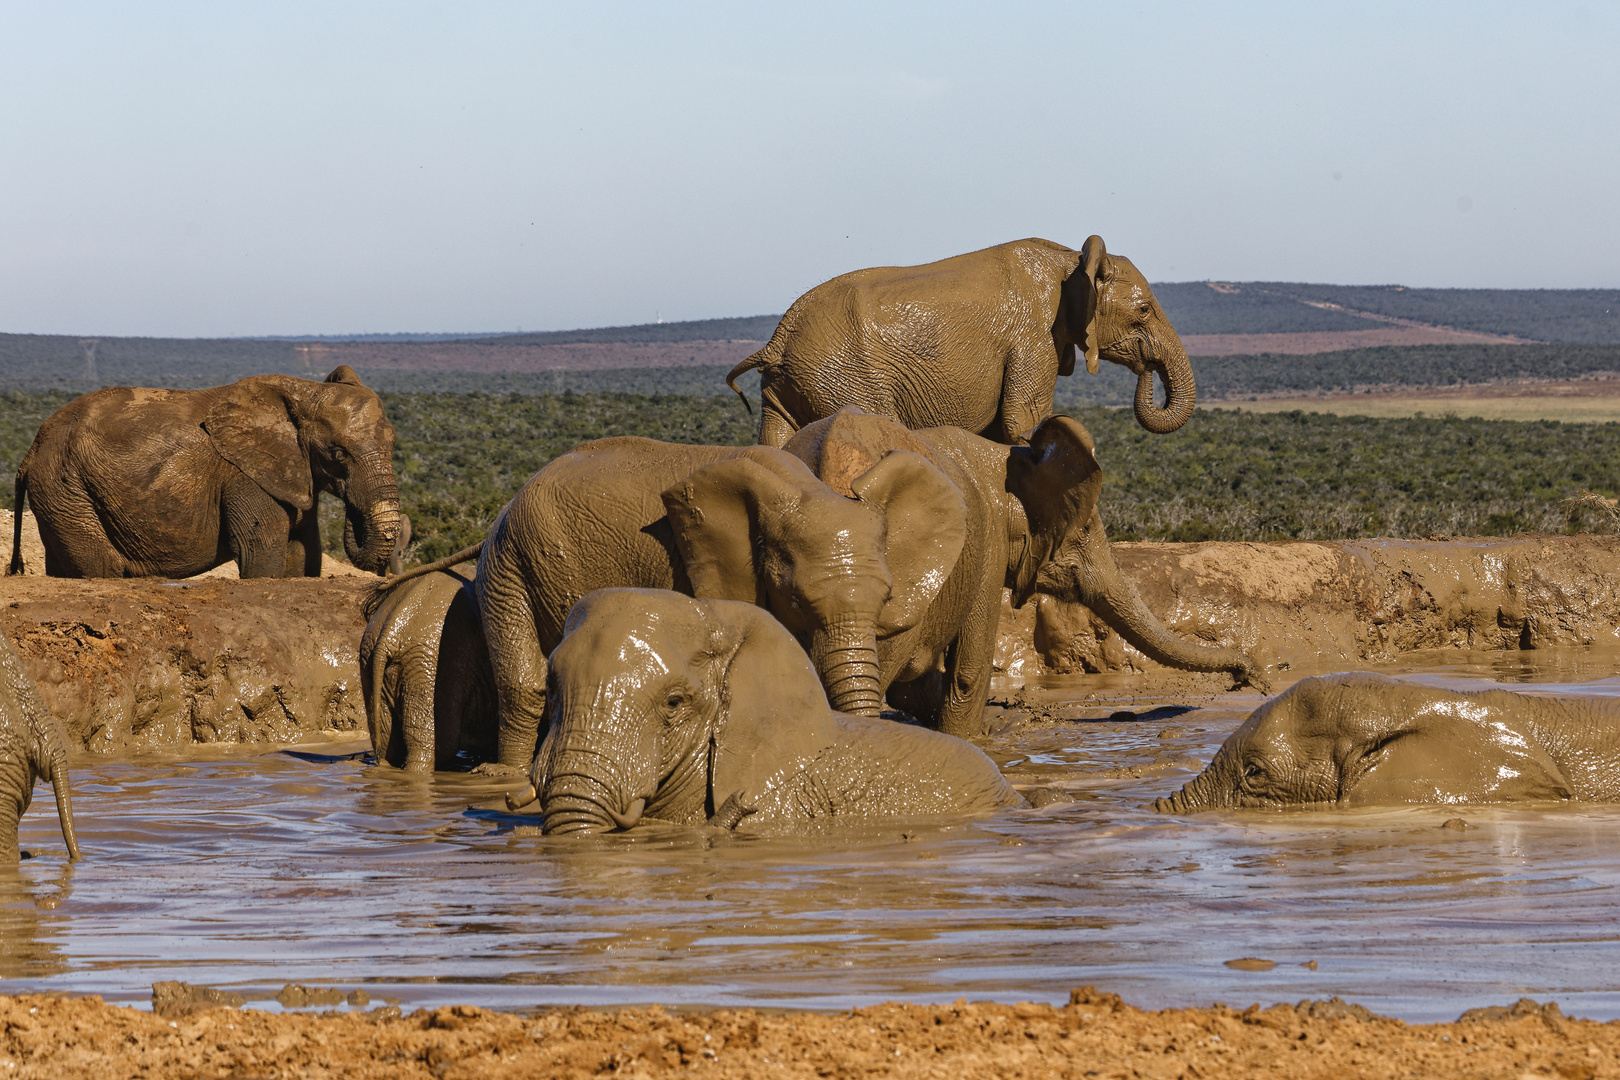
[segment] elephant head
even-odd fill
[[[670,591],[613,589],[589,593],[571,609],[562,640],[550,658],[547,689],[548,732],[531,769],[532,790],[514,804],[539,796],[546,833],[599,832],[632,828],[644,815],[678,823],[703,823],[728,804],[741,805],[794,776],[837,739],[835,723],[814,667],[791,634],[759,606],[723,600],[694,600]]]
[[[1531,709],[1526,698],[1500,691],[1468,694],[1436,690],[1368,673],[1351,673],[1306,679],[1254,711],[1220,748],[1208,766],[1174,795],[1155,801],[1159,812],[1188,813],[1217,808],[1253,808],[1292,805],[1347,806],[1398,803],[1447,803],[1569,799],[1573,791],[1562,770],[1530,730],[1514,719],[1514,711]]]
[[[333,494],[345,503],[344,546],[351,563],[361,569],[381,574],[394,551],[400,526],[399,491],[391,463],[396,436],[376,394],[364,386],[352,368],[341,364],[322,384],[278,375],[244,379],[228,387],[202,423],[218,453],[278,501],[302,511],[313,510],[318,490]]]
[[[847,496],[820,481],[801,461],[781,451],[761,449],[698,470],[663,493],[663,500],[694,596],[751,602],[768,610],[799,639],[821,677],[835,709],[874,716],[882,709],[877,641],[916,626],[953,567],[963,546],[965,508],[960,495],[939,470],[915,453],[892,452],[847,480]],[[925,535],[932,539],[926,551],[913,551],[909,538]]]
[[[1176,331],[1157,302],[1145,277],[1127,258],[1108,255],[1101,237],[1092,235],[1082,247],[1077,268],[1062,285],[1059,320],[1054,329],[1084,355],[1088,372],[1096,375],[1101,358],[1128,368],[1138,377],[1134,406],[1135,416],[1143,428],[1160,435],[1178,430],[1193,413],[1196,397],[1195,383],[1189,359]],[[1153,377],[1156,371],[1166,386],[1167,402],[1162,408],[1154,404]],[[1060,341],[1061,375],[1071,375],[1075,362],[1068,348]]]

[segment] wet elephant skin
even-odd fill
[[[16,864],[19,858],[18,821],[30,805],[36,780],[49,779],[55,795],[61,828],[70,859],[79,859],[72,812],[64,739],[54,717],[47,710],[10,640],[0,633],[0,868]]]
[[[321,552],[317,506],[320,491],[334,495],[345,503],[345,550],[355,567],[380,574],[394,552],[400,527],[398,488],[391,461],[396,437],[378,398],[346,364],[319,382],[278,375],[253,376],[224,387],[196,390],[107,387],[74,400],[44,421],[16,476],[12,573],[21,573],[20,528],[25,497],[33,506],[45,550],[46,574],[65,577],[188,577],[234,560],[242,578],[320,576]]]
[[[367,724],[377,761],[418,773],[450,768],[460,753],[481,761],[495,757],[496,698],[493,679],[472,585],[475,566],[464,563],[453,571],[439,571],[406,580],[393,589],[374,591],[366,606],[369,620],[360,642],[359,661]]]
[[[572,609],[562,641],[550,658],[547,735],[531,771],[531,788],[515,805],[539,795],[546,832],[601,832],[634,827],[644,816],[681,824],[774,829],[965,814],[1024,804],[989,758],[964,740],[879,718],[832,712],[815,670],[793,636],[763,608],[731,600],[694,600],[670,591],[612,589],[593,592]]]
[[[1232,672],[1241,682],[1263,682],[1260,666],[1240,651],[1189,643],[1166,630],[1114,564],[1097,507],[1102,480],[1090,434],[1072,417],[1050,416],[1031,433],[1028,446],[1008,447],[952,427],[911,432],[893,419],[848,407],[799,431],[783,449],[803,459],[834,491],[846,491],[850,481],[890,455],[914,455],[935,465],[960,493],[966,514],[965,542],[932,601],[911,629],[879,639],[880,682],[891,703],[934,728],[963,737],[978,733],[990,685],[1003,588],[1012,590],[1014,607],[1023,606],[1037,591],[1089,606],[1146,655],[1159,662],[1191,670]],[[929,551],[936,538],[921,532],[889,537],[891,564]]]
[[[539,471],[498,516],[478,558],[477,593],[499,701],[499,759],[504,766],[528,768],[543,729],[547,655],[561,639],[568,610],[594,589],[620,587],[672,589],[691,595],[752,602],[768,609],[801,641],[839,710],[872,715],[881,710],[877,652],[879,637],[903,633],[926,611],[963,542],[964,515],[960,495],[936,467],[914,454],[894,455],[864,471],[846,492],[834,492],[793,455],[768,447],[703,447],[620,437],[583,444]],[[898,561],[887,558],[887,537],[927,534],[937,542]]]
[[[1108,255],[1101,237],[1091,236],[1079,252],[1042,239],[1021,240],[919,266],[870,268],[842,275],[812,289],[790,306],[766,346],[733,369],[727,382],[756,367],[762,379],[761,444],[782,446],[799,427],[851,405],[893,417],[913,428],[957,426],[999,442],[1014,443],[1051,413],[1057,376],[1073,373],[1075,354],[1082,353],[1093,375],[1101,358],[1126,367],[1138,376],[1134,413],[1144,428],[1160,434],[1184,425],[1195,405],[1195,383],[1186,351],[1144,277],[1127,258]],[[1153,404],[1154,373],[1164,381],[1169,398],[1163,408]]]
[[[1174,795],[1156,800],[1159,811],[1185,813],[1217,808],[1300,805],[1355,806],[1414,803],[1465,804],[1544,800],[1620,802],[1620,708],[1607,702],[1562,700],[1497,690],[1462,693],[1421,686],[1370,673],[1349,673],[1306,679],[1257,709],[1225,742],[1205,770]]]

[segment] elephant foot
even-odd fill
[[[502,779],[519,778],[526,778],[527,774],[526,770],[496,762],[485,762],[470,770],[471,774]]]

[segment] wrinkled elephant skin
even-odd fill
[[[1463,804],[1535,800],[1620,801],[1620,707],[1607,703],[1533,696],[1504,691],[1450,692],[1364,672],[1308,678],[1257,709],[1224,743],[1206,769],[1175,794],[1155,802],[1160,812],[1191,813],[1209,809],[1292,806],[1357,806],[1414,803]]]
[[[351,562],[362,570],[380,574],[394,551],[399,530],[399,495],[391,460],[396,437],[377,396],[344,364],[319,383],[280,375],[255,376],[203,391],[112,387],[78,397],[45,420],[16,475],[12,573],[21,573],[19,525],[25,499],[32,503],[46,554],[46,574],[61,577],[189,577],[234,560],[242,578],[320,576],[321,550],[317,505],[322,490],[345,503],[344,546]]]
[[[1239,651],[1191,644],[1166,630],[1115,566],[1096,506],[1102,479],[1090,435],[1077,421],[1065,416],[1050,416],[1031,433],[1028,446],[1011,447],[951,427],[911,431],[896,421],[851,407],[804,427],[783,448],[806,462],[833,490],[840,491],[875,464],[903,454],[928,461],[947,477],[962,499],[966,523],[964,544],[930,603],[911,628],[879,640],[880,683],[890,702],[933,728],[964,737],[979,733],[993,668],[1004,586],[1012,591],[1013,606],[1020,607],[1037,591],[1088,604],[1142,652],[1167,665],[1198,671],[1230,671],[1243,682],[1261,682],[1260,666]],[[890,535],[891,563],[918,558],[938,541],[922,531]]]
[[[499,761],[508,767],[527,768],[543,733],[546,657],[561,639],[568,610],[594,589],[617,587],[674,589],[684,594],[756,603],[775,614],[808,652],[838,709],[870,715],[879,712],[878,647],[881,638],[904,632],[926,611],[963,545],[961,496],[937,468],[913,453],[871,462],[849,491],[835,493],[794,456],[770,447],[705,447],[620,437],[583,444],[537,473],[498,516],[479,556],[476,589],[499,700]],[[887,537],[924,534],[932,538],[928,546],[906,545],[906,558],[888,559]]]
[[[18,821],[30,804],[36,780],[49,779],[55,795],[61,828],[70,860],[80,858],[74,828],[64,739],[54,717],[47,710],[10,640],[0,633],[0,867],[11,866],[19,861]]]
[[[780,830],[816,825],[972,814],[1023,803],[987,756],[964,740],[883,719],[832,712],[815,670],[791,633],[759,606],[727,600],[694,600],[670,591],[612,589],[594,592],[577,604],[569,616],[563,640],[551,656],[548,734],[532,766],[530,799],[538,795],[547,833],[598,832],[631,828],[644,817],[679,823]]]
[[[441,571],[413,578],[392,589],[376,591],[366,607],[369,619],[361,640],[359,658],[368,727],[377,762],[420,773],[449,768],[462,752],[476,761],[495,757],[496,694],[472,584],[473,566],[465,563],[455,571]]]
[[[1174,431],[1187,421],[1195,405],[1195,383],[1186,351],[1143,275],[1126,259],[1108,254],[1100,237],[1091,236],[1079,252],[1040,238],[1021,240],[919,266],[873,268],[842,275],[812,289],[790,306],[766,346],[730,371],[728,385],[750,368],[761,371],[761,444],[783,446],[797,429],[849,405],[896,418],[911,429],[953,425],[1003,443],[1015,443],[1051,413],[1057,376],[1072,374],[1077,353],[1095,375],[1100,358],[1126,367],[1138,376],[1135,413],[1143,427],[1158,434]],[[1153,403],[1154,374],[1164,382],[1169,400],[1162,408]]]

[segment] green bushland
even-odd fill
[[[1344,539],[1370,536],[1505,535],[1521,531],[1562,532],[1609,528],[1600,516],[1561,505],[1583,488],[1612,496],[1620,486],[1620,424],[1572,424],[1427,417],[1380,419],[1302,413],[1258,414],[1201,408],[1181,431],[1160,437],[1141,430],[1128,410],[1083,407],[1075,412],[1095,435],[1106,478],[1101,509],[1113,539],[1194,540]],[[381,397],[398,435],[396,459],[403,504],[416,525],[416,560],[436,559],[480,540],[496,513],[534,472],[581,441],[616,435],[637,435],[677,442],[743,446],[754,439],[755,421],[734,396],[595,394],[384,393]],[[0,463],[19,463],[39,423],[72,395],[0,393]],[[340,545],[340,508],[328,497],[322,503],[329,551]]]

